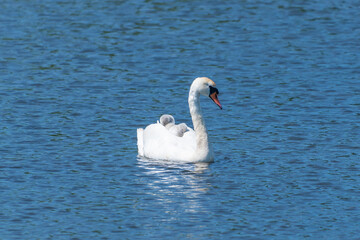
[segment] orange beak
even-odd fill
[[[215,105],[216,103],[220,108],[221,110],[222,108],[222,107],[218,99],[217,94],[216,92],[213,93],[208,96],[214,101]]]

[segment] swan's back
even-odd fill
[[[162,159],[170,159],[176,161],[190,161],[196,149],[196,140],[195,133],[192,129],[188,128],[188,131],[185,132],[181,138],[171,133],[160,123],[148,125],[143,131],[142,134],[142,140],[139,146],[139,142],[138,144],[139,149],[142,144],[142,151],[139,150],[139,155],[149,157],[147,158]],[[139,131],[141,135],[141,133],[138,129],[138,138],[139,136]]]

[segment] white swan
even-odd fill
[[[138,154],[148,158],[186,162],[213,162],[214,158],[212,148],[209,142],[208,136],[199,101],[200,95],[209,96],[222,110],[222,107],[217,97],[219,93],[214,82],[210,79],[205,77],[201,77],[194,80],[190,88],[188,101],[194,129],[187,127],[187,130],[181,138],[173,134],[161,123],[150,124],[144,129],[141,128],[137,129],[137,134]],[[166,121],[176,124],[174,118],[169,114]]]

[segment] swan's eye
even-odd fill
[[[214,87],[210,86],[209,85],[210,91],[210,95],[214,93],[216,93],[218,96],[219,92],[218,89]]]

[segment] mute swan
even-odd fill
[[[215,83],[210,79],[205,77],[201,77],[195,79],[191,85],[189,93],[188,102],[194,130],[187,127],[187,131],[180,137],[174,135],[161,123],[150,124],[144,129],[141,128],[137,129],[137,134],[138,154],[147,158],[177,161],[189,163],[200,162],[213,162],[214,158],[212,148],[209,142],[208,136],[199,101],[200,95],[209,96],[222,110],[222,107],[217,96],[219,93]],[[170,116],[163,119],[167,123],[175,123],[175,119],[170,115],[167,115]]]

